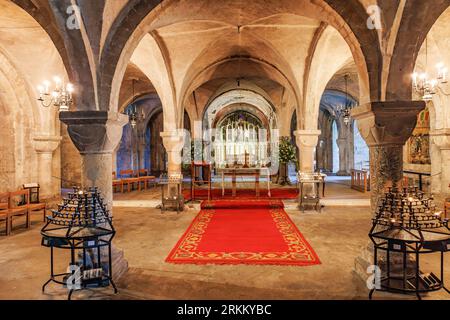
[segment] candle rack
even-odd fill
[[[112,268],[111,245],[112,240],[115,235],[115,230],[112,224],[112,220],[97,188],[91,188],[85,192],[75,187],[58,207],[58,210],[52,210],[51,216],[46,216],[46,225],[41,229],[42,240],[41,245],[50,248],[50,279],[42,286],[43,293],[47,285],[51,282],[63,285],[69,290],[68,299],[70,300],[74,291],[97,287],[113,286],[115,294],[117,290],[112,277]],[[55,273],[54,259],[55,249],[70,250],[70,262],[67,272]]]
[[[450,230],[448,226],[448,220],[442,218],[442,212],[437,211],[432,197],[428,196],[416,187],[399,189],[390,187],[388,192],[380,199],[369,236],[374,245],[374,265],[380,268],[380,278],[377,286],[368,293],[370,300],[375,290],[409,294],[414,293],[421,300],[421,294],[442,289],[450,293],[444,284],[444,253],[450,250]],[[440,253],[440,275],[422,272],[420,268],[421,255],[433,253]],[[379,250],[387,255],[384,263],[378,258]],[[392,258],[396,255],[400,257],[403,264],[393,263]],[[413,262],[408,264],[408,259]]]
[[[314,207],[316,211],[321,212],[320,195],[320,184],[323,184],[323,194],[324,192],[324,175],[320,173],[313,173],[315,172],[308,173],[302,172],[298,172],[297,175],[298,186],[299,192],[298,196],[299,208],[304,212],[306,206],[310,205]],[[308,194],[305,190],[306,185],[311,186],[311,190]]]
[[[184,198],[182,192],[182,186],[183,178],[182,174],[173,174],[169,175],[166,173],[161,174],[159,179],[159,183],[161,187],[161,212],[168,210],[176,210],[178,214],[179,212],[184,210]]]

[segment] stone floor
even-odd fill
[[[184,213],[170,212],[162,213],[158,209],[147,207],[114,207],[114,220],[117,233],[114,243],[118,248],[123,249],[130,268],[128,273],[118,281],[119,294],[113,296],[111,288],[93,290],[74,294],[74,299],[367,299],[368,291],[364,283],[353,271],[355,258],[359,255],[368,242],[367,234],[370,228],[370,215],[368,207],[338,207],[326,206],[320,214],[310,210],[302,214],[296,210],[286,209],[289,215],[319,256],[321,265],[303,267],[283,266],[265,266],[183,265],[167,264],[164,260],[197,213],[197,209],[188,207]],[[40,246],[40,229],[43,225],[35,216],[31,230],[26,230],[17,226],[10,237],[0,236],[0,299],[65,299],[66,291],[57,285],[50,285],[46,293],[41,293],[41,286],[47,280],[49,273],[49,249]],[[145,198],[157,198],[159,193],[155,190],[142,193],[134,192],[124,195],[117,195],[116,198],[131,199],[135,202]],[[438,266],[437,260],[431,256],[424,260],[423,267],[435,272]],[[410,299],[414,297],[377,293],[374,298],[385,299]],[[427,296],[428,299],[449,299],[450,295],[440,292]],[[67,268],[65,255],[60,255],[58,259],[61,270]],[[450,275],[446,275],[446,282],[450,281]]]

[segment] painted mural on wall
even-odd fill
[[[430,153],[430,126],[429,111],[427,107],[426,109],[419,114],[417,124],[415,129],[411,137],[408,141],[408,162],[414,164],[431,164]]]

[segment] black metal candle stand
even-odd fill
[[[324,177],[319,173],[300,173],[300,171],[297,175],[299,193],[298,194],[298,199],[299,207],[304,213],[305,207],[309,206],[313,206],[317,212],[321,212],[320,195],[320,184],[324,182]],[[305,190],[305,185],[309,185],[312,189],[312,193],[307,194],[304,190]]]
[[[70,300],[74,291],[97,287],[113,286],[114,294],[118,292],[112,277],[112,264],[111,243],[115,233],[111,218],[97,188],[91,188],[85,192],[75,187],[73,191],[69,193],[67,198],[63,199],[63,203],[58,206],[58,210],[52,210],[52,215],[46,217],[46,225],[41,229],[42,245],[50,248],[50,278],[42,287],[43,293],[48,284],[52,282],[63,285],[69,290],[68,299]],[[54,260],[55,249],[70,250],[70,262],[67,272],[55,273]]]
[[[380,201],[369,236],[374,245],[374,265],[379,267],[381,271],[378,286],[373,288],[369,294],[370,300],[375,290],[397,293],[414,294],[421,300],[421,294],[443,289],[450,294],[450,291],[444,286],[444,253],[450,250],[450,231],[447,220],[441,219],[442,212],[437,212],[432,197],[427,197],[418,187],[400,189],[391,188]],[[440,272],[438,276],[433,273],[423,273],[420,268],[421,255],[433,253],[440,253]],[[403,262],[399,265],[392,261],[393,255],[401,256]],[[379,260],[379,251],[385,252],[386,256],[384,263]]]

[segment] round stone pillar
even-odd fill
[[[81,179],[82,187],[86,189],[90,187],[98,187],[112,217],[113,213],[113,206],[112,173],[113,169],[112,160],[112,155],[121,139],[123,131],[123,126],[128,123],[128,116],[123,114],[104,111],[76,111],[72,112],[60,112],[60,120],[67,125],[68,134],[81,155]],[[113,275],[116,280],[128,270],[128,264],[124,257],[123,252],[113,245],[112,248],[112,255]],[[107,259],[102,253],[102,259]]]
[[[296,138],[296,142],[299,149],[300,171],[303,172],[314,172],[314,160],[315,150],[318,142],[318,138],[322,132],[319,130],[298,130],[294,132]]]
[[[379,199],[384,193],[388,186],[400,186],[403,176],[403,146],[412,134],[417,122],[417,116],[425,107],[424,101],[390,101],[388,102],[375,102],[360,106],[352,110],[352,117],[357,120],[358,127],[361,135],[368,145],[370,152],[370,176],[371,198],[371,206],[374,213]]]
[[[351,115],[356,121],[362,137],[368,145],[370,154],[370,176],[371,198],[371,213],[375,214],[379,198],[384,196],[387,187],[394,186],[401,186],[403,174],[403,146],[411,135],[416,125],[417,120],[417,116],[425,107],[424,101],[390,101],[388,102],[375,102],[363,105],[353,109]],[[373,244],[370,240],[360,254],[355,260],[354,270],[365,282],[369,276],[367,268],[373,264]],[[391,258],[394,264],[403,263],[403,255],[392,254]],[[378,258],[382,260],[386,258],[382,252]],[[410,262],[408,259],[408,266]]]
[[[163,140],[163,144],[167,153],[167,160],[168,158],[167,168],[168,172],[167,173],[169,177],[180,176],[182,173],[181,167],[182,163],[182,152],[184,145],[185,138],[184,134],[184,130],[180,129],[181,130],[166,131],[168,132],[161,132],[160,134]],[[168,185],[168,196],[176,196],[177,189],[175,185]]]
[[[348,142],[347,138],[339,138],[338,140],[337,138],[337,143],[339,151],[339,170],[336,174],[339,176],[347,176],[349,175],[348,168],[348,156],[347,156],[349,151],[348,148]]]
[[[45,200],[50,198],[56,195],[56,188],[53,187],[53,153],[58,147],[62,138],[59,136],[52,136],[40,135],[33,138],[34,147],[37,153],[38,157],[38,180],[40,187],[40,198]]]
[[[180,174],[181,172],[182,157],[181,152],[184,146],[184,134],[183,130],[173,130],[175,131],[161,132],[160,134],[163,140],[163,144],[168,156],[168,175],[175,174]]]
[[[128,123],[128,116],[123,114],[104,111],[77,111],[73,112],[64,112],[60,113],[60,120],[68,125],[68,132],[74,144],[80,152],[82,160],[81,169],[82,180],[82,188],[97,187],[102,194],[112,215],[112,173],[113,169],[112,162],[112,154],[120,141],[122,136],[122,127]]]

